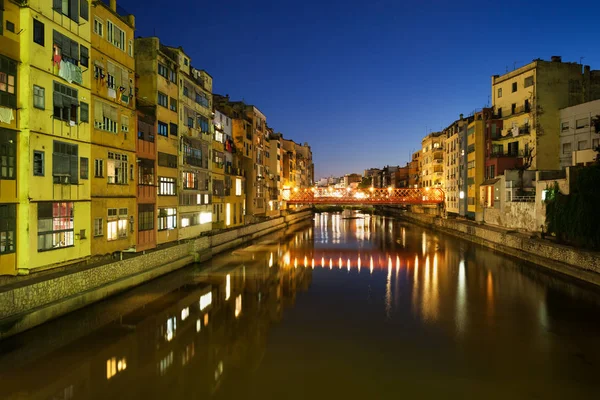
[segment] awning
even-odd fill
[[[495,178],[493,179],[489,179],[483,182],[480,186],[489,186],[493,185],[500,180],[499,178]]]

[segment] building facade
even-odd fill
[[[503,120],[503,128],[493,142],[493,151],[497,154],[507,154],[514,158],[531,158],[530,169],[557,170],[560,166],[560,128],[556,121],[560,109],[600,98],[598,91],[598,81],[600,77],[600,71],[591,71],[587,65],[582,69],[582,65],[574,62],[562,62],[561,57],[553,56],[552,61],[536,60],[507,74],[492,76],[492,97],[496,118]]]
[[[422,141],[422,154],[421,158],[422,164],[421,175],[422,173],[420,187],[431,187],[444,188],[444,151],[446,135],[442,132],[433,132],[426,136]]]
[[[179,219],[178,204],[179,127],[178,104],[179,93],[178,82],[178,62],[172,58],[172,54],[167,47],[160,44],[160,40],[155,37],[135,38],[134,48],[135,54],[135,68],[138,78],[138,98],[145,102],[146,107],[155,107],[156,129],[156,134],[154,138],[157,154],[156,184],[157,190],[157,213],[156,224],[157,234],[156,243],[160,244],[178,240]],[[165,103],[165,96],[169,99]]]
[[[568,107],[560,110],[560,165],[563,170],[569,166],[577,166],[588,165],[594,162],[598,153],[594,150],[600,145],[600,100],[583,103],[572,107]]]
[[[18,268],[26,270],[72,263],[90,257],[91,212],[90,183],[91,132],[90,109],[92,69],[90,65],[90,41],[91,27],[89,3],[85,1],[55,3],[48,1],[33,1],[20,7],[20,20],[15,25],[15,32],[29,32],[20,38],[20,63],[16,76],[11,80],[11,64],[4,61],[2,66],[8,65],[8,90],[18,94],[19,99],[17,117],[20,131],[17,174],[19,185],[18,221],[24,224],[17,232]]]
[[[91,177],[91,209],[92,230],[91,237],[91,255],[102,255],[135,248],[136,240],[136,178],[135,174],[136,158],[136,142],[137,120],[134,91],[135,87],[135,63],[133,49],[135,23],[132,15],[118,15],[116,1],[111,1],[108,5],[103,2],[97,2],[91,9],[91,19],[93,26],[91,37],[91,53],[90,68],[93,72],[91,83],[91,96],[90,112],[93,123],[91,130],[91,154],[93,173]]]
[[[24,251],[30,250],[27,245],[19,248],[17,238],[19,230],[27,225],[26,220],[21,223],[17,216],[21,207],[29,207],[28,203],[19,204],[21,185],[19,179],[22,178],[29,182],[29,170],[26,137],[18,132],[21,122],[20,113],[24,105],[19,92],[21,75],[24,71],[19,68],[20,58],[20,44],[21,38],[18,34],[21,29],[20,11],[18,5],[6,0],[0,7],[0,275],[7,274],[13,275],[17,273],[19,255]],[[25,236],[18,240],[29,240]],[[8,29],[9,24],[13,29]],[[22,152],[23,147],[26,152]]]
[[[467,189],[466,193],[467,201],[467,211],[466,216],[471,219],[482,219],[481,213],[482,209],[480,198],[480,185],[484,182],[485,164],[485,124],[487,120],[492,117],[492,109],[484,109],[474,114],[474,119],[467,125]]]

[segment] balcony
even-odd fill
[[[490,155],[490,158],[498,158],[502,157],[515,158],[520,158],[524,157],[524,152],[523,150],[513,151],[507,151],[507,152],[496,150],[498,151],[492,151]]]
[[[184,164],[191,165],[199,167],[203,167],[202,163],[202,159],[198,157],[189,156],[185,156],[184,159]]]
[[[156,186],[152,185],[137,185],[137,202],[145,204],[152,203],[156,202],[157,191]]]

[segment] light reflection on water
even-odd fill
[[[210,396],[221,398],[426,398],[436,396],[467,398],[593,398],[600,356],[597,340],[600,334],[598,293],[550,276],[476,246],[388,218],[374,217],[357,213],[315,215],[314,226],[286,237],[215,258],[201,268],[195,267],[166,276],[109,301],[88,308],[0,344],[0,398],[84,398],[156,398],[185,399]]]

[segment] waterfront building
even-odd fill
[[[560,56],[553,56],[550,62],[538,59],[513,71],[492,77],[492,102],[496,118],[502,120],[502,128],[493,140],[494,153],[506,155],[513,159],[512,164],[516,163],[517,159],[531,158],[530,169],[547,170],[558,169],[560,165],[560,127],[557,122],[560,109],[600,98],[600,71],[591,71],[589,67],[573,62],[563,62]]]
[[[20,42],[22,37],[18,34],[21,29],[20,9],[14,2],[6,1],[0,5],[0,275],[7,274],[16,274],[18,262],[21,254],[30,251],[28,244],[29,239],[28,235],[23,235],[18,239],[18,230],[25,230],[28,220],[21,220],[17,218],[18,212],[22,207],[26,209],[23,215],[28,215],[30,204],[24,199],[23,204],[19,205],[20,193],[27,194],[27,185],[29,181],[29,167],[28,146],[19,130],[21,123],[20,115],[27,101],[34,101],[30,96],[19,93],[21,72],[19,69],[20,57]],[[18,240],[25,240],[24,246],[18,247]],[[22,40],[33,40],[28,36]],[[28,108],[34,107],[32,103]]]
[[[411,155],[411,160],[408,164],[408,172],[409,176],[408,179],[408,183],[409,187],[413,188],[417,188],[419,184],[420,180],[420,169],[421,157],[422,151],[416,151]]]
[[[482,203],[480,197],[480,185],[484,182],[485,164],[485,142],[484,138],[485,124],[488,119],[492,117],[492,110],[488,108],[475,113],[473,118],[467,126],[467,208],[467,217],[471,219],[477,218],[481,221]]]
[[[422,173],[420,187],[431,187],[444,188],[444,152],[446,136],[444,132],[433,132],[422,139],[422,157],[421,155],[422,164],[421,175]]]
[[[92,69],[90,57],[90,40],[91,30],[90,5],[87,0],[66,2],[36,1],[21,4],[18,12],[12,2],[4,1],[5,11],[0,14],[11,26],[4,25],[0,50],[4,53],[0,68],[0,74],[7,74],[7,82],[0,81],[0,99],[15,117],[9,124],[8,140],[14,140],[14,130],[19,129],[18,152],[18,167],[12,172],[17,180],[19,205],[17,211],[18,228],[16,242],[18,258],[17,268],[27,271],[70,264],[90,257],[92,232],[91,219],[91,155],[90,134],[93,126],[90,113]],[[15,33],[19,37],[20,59],[15,52]],[[13,61],[20,61],[17,72]],[[11,191],[9,186],[6,191],[7,197]],[[3,199],[6,192],[2,184]],[[6,85],[7,91],[1,89]]]
[[[136,210],[136,133],[137,121],[134,90],[135,86],[134,34],[135,24],[133,16],[118,14],[116,0],[107,4],[99,0],[91,9],[91,19],[93,26],[91,37],[91,56],[89,68],[92,72],[91,89],[90,117],[93,121],[91,132],[91,218],[93,231],[90,236],[91,246],[91,255],[104,255],[135,248],[136,240],[136,228],[139,223]]]
[[[157,190],[157,207],[156,222],[157,236],[156,243],[160,244],[178,240],[179,221],[178,204],[179,127],[178,106],[179,91],[178,86],[178,61],[172,58],[173,54],[166,46],[162,45],[157,37],[135,38],[134,48],[135,52],[135,68],[138,78],[138,98],[144,102],[144,108],[155,108],[156,128],[156,134],[154,138],[157,154],[156,184]]]
[[[560,165],[562,170],[569,166],[578,166],[589,165],[595,162],[598,153],[595,151],[598,147],[600,143],[600,100],[596,100],[565,108],[560,110]]]

